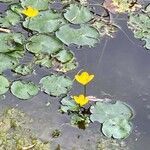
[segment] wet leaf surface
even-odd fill
[[[38,86],[31,82],[19,81],[14,81],[12,85],[11,86],[11,90],[12,94],[16,96],[16,97],[20,99],[25,100],[29,99],[38,94],[39,89]]]
[[[61,96],[67,94],[70,90],[72,86],[73,82],[70,78],[66,77],[63,75],[52,74],[52,75],[47,76],[42,78],[40,82],[41,86],[42,86],[42,90],[46,93],[53,96]]]

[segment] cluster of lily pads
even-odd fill
[[[47,76],[46,76],[41,79],[40,81],[40,85],[36,85],[36,84],[30,81],[28,81],[18,80],[11,83],[7,78],[1,75],[0,78],[0,83],[1,81],[0,88],[0,95],[5,94],[9,89],[10,88],[12,94],[16,96],[18,98],[23,100],[27,100],[32,98],[34,96],[38,94],[39,90],[40,89],[46,93],[52,96],[61,96],[67,94],[70,89],[71,89],[72,85],[72,80],[69,78],[63,75],[52,74]]]
[[[106,35],[111,36],[116,30],[117,26],[113,24],[109,14],[107,19],[102,15],[94,13],[88,2],[85,0],[61,0],[59,4],[61,4],[61,9],[53,7],[53,4],[58,3],[53,0],[0,0],[0,2],[4,2],[8,4],[8,9],[0,17],[0,42],[0,95],[5,94],[10,89],[11,93],[17,97],[17,98],[26,100],[31,98],[37,94],[40,89],[49,95],[60,97],[58,96],[64,97],[61,101],[61,108],[62,112],[71,114],[71,123],[79,126],[86,127],[91,122],[98,121],[102,126],[102,132],[108,137],[113,137],[119,139],[126,138],[130,133],[132,129],[131,119],[133,118],[133,110],[127,104],[120,101],[116,101],[113,103],[100,102],[97,98],[94,103],[86,94],[86,92],[82,95],[72,97],[67,94],[71,89],[73,82],[71,79],[63,74],[54,73],[44,77],[40,80],[38,85],[30,81],[18,80],[12,81],[6,78],[5,71],[10,70],[21,76],[25,76],[33,74],[34,69],[36,65],[64,73],[71,70],[75,69],[78,65],[77,61],[74,54],[70,49],[70,45],[76,45],[77,47],[86,46],[93,47],[97,43]],[[149,30],[150,20],[149,22],[150,7],[148,6],[144,9],[134,1],[130,2],[127,0],[122,1],[120,0],[106,0],[103,5],[98,5],[101,7],[108,13],[120,13],[128,12],[129,14],[128,26],[132,29],[136,37],[146,41],[145,48],[150,49],[150,41]],[[24,63],[24,58],[28,57],[28,53],[32,55],[32,59],[28,62]],[[85,78],[81,81],[79,77],[75,79],[83,84],[85,80]],[[138,7],[138,12],[134,13]],[[89,106],[85,106],[88,102]]]
[[[79,46],[83,46],[87,45],[91,47],[98,43],[100,38],[108,33],[100,29],[107,29],[107,26],[113,32],[114,26],[110,24],[106,21],[97,19],[95,15],[90,11],[89,7],[81,5],[81,3],[73,1],[75,2],[64,1],[60,2],[63,8],[59,10],[49,7],[56,2],[55,1],[47,0],[43,1],[43,0],[34,1],[36,0],[22,0],[18,1],[10,0],[0,0],[0,2],[8,2],[8,9],[5,13],[1,14],[0,21],[1,30],[0,37],[0,68],[1,80],[5,79],[1,85],[0,93],[3,94],[9,89],[9,86],[11,84],[11,92],[16,96],[21,99],[28,99],[37,94],[39,87],[33,83],[19,80],[14,82],[10,80],[10,84],[4,75],[5,71],[9,69],[19,75],[26,76],[32,74],[36,65],[39,65],[48,69],[52,68],[56,71],[62,72],[66,72],[75,69],[78,65],[74,54],[69,48],[69,44],[74,44]],[[66,93],[70,87],[70,83],[68,88],[63,88],[65,84],[66,80],[55,84],[59,78],[67,79],[61,75],[60,77],[56,77],[55,81],[53,82],[56,86],[51,85],[47,86],[45,92],[49,93],[49,88],[56,93],[51,92],[51,95],[55,96],[59,96],[63,93]],[[32,54],[32,60],[24,63],[24,59],[28,57],[28,53]],[[51,79],[51,74],[49,79],[46,77],[40,81],[46,84],[45,80],[47,80],[47,84]],[[57,84],[61,85],[62,82],[62,88],[58,88]]]
[[[135,38],[142,39],[140,40],[145,41],[144,47],[148,49],[150,49],[150,28],[149,30],[150,24],[150,4],[148,5],[147,5],[145,9],[138,12],[139,13],[134,13],[134,12],[129,15],[129,19],[128,23],[129,29],[130,27],[133,32],[135,37]]]
[[[61,111],[64,113],[68,113],[71,117],[71,124],[79,127],[84,129],[88,126],[90,122],[94,122],[96,121],[100,123],[101,125],[101,130],[105,136],[106,136],[110,138],[112,137],[117,139],[121,139],[125,138],[129,136],[132,130],[132,125],[131,120],[133,119],[134,113],[133,109],[128,105],[124,102],[113,100],[106,101],[105,99],[99,99],[94,97],[88,96],[87,95],[86,90],[84,90],[84,94],[83,95],[75,96],[70,96],[64,97],[61,101]],[[85,86],[94,78],[94,75],[90,75],[86,72],[82,72],[80,75],[76,75],[75,77],[76,81]]]

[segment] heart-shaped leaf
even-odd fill
[[[64,97],[61,101],[61,105],[62,103],[61,107],[61,111],[67,113],[69,111],[74,111],[72,112],[77,111],[78,111],[80,107],[79,108],[79,104],[78,106],[73,99],[71,97],[67,96],[68,97]]]
[[[31,30],[36,31],[40,33],[47,33],[56,31],[58,28],[64,24],[65,24],[65,20],[62,18],[61,14],[57,13],[52,12],[54,11],[48,10],[46,11],[41,11],[38,16],[35,17],[31,19],[30,18],[26,18],[26,20],[27,21],[23,22],[23,26],[26,28],[29,28]]]
[[[44,10],[48,9],[48,4],[50,0],[20,0],[21,4],[23,7],[27,7],[30,6],[39,10]]]
[[[25,100],[29,99],[38,94],[39,89],[38,86],[31,82],[17,81],[15,81],[11,86],[11,90],[12,94],[19,98],[20,99]]]
[[[53,74],[42,78],[40,82],[40,83],[42,86],[42,90],[46,93],[53,96],[61,96],[68,93],[70,90],[72,86],[73,82],[71,79],[62,75]]]
[[[64,15],[65,18],[70,22],[74,24],[80,24],[85,23],[91,20],[93,16],[89,9],[89,8],[83,6],[79,6],[76,4],[71,4],[67,9],[65,14]]]
[[[54,37],[46,35],[38,34],[40,35],[35,35],[30,38],[28,43],[26,45],[27,50],[33,53],[38,54],[40,53],[41,55],[41,53],[46,54],[51,54],[57,52],[62,48],[62,44],[59,40]]]
[[[132,128],[131,123],[128,122],[128,120],[119,118],[112,118],[114,119],[110,119],[104,122],[102,126],[102,131],[104,135],[110,138],[112,137],[118,139],[122,139],[128,137],[131,132]]]
[[[78,29],[76,29],[69,26],[71,25],[66,25],[62,26],[59,30],[59,31],[56,32],[56,36],[64,43],[67,45],[74,44],[78,44],[76,45],[82,46],[86,45],[93,46],[99,41],[99,36],[100,36],[98,31],[94,28],[89,26],[90,25],[80,25],[82,26]]]
[[[116,101],[116,103],[114,104],[102,102],[97,102],[93,107],[92,105],[90,110],[92,114],[91,114],[90,118],[92,122],[97,121],[101,122],[99,123],[103,123],[107,120],[112,119],[118,117],[116,118],[121,118],[129,120],[133,115],[133,111],[127,104],[120,101]]]
[[[0,75],[0,95],[5,94],[9,89],[9,84],[10,84],[8,80],[6,79],[8,78],[3,77],[5,76]]]

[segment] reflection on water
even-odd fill
[[[142,48],[142,43],[138,40],[134,39],[132,32],[128,29],[126,25],[126,21],[120,21],[116,20],[127,34],[130,38],[130,40],[121,30],[117,33],[113,39],[104,39],[98,44],[94,48],[90,48],[86,47],[76,50],[76,48],[73,48],[80,65],[78,69],[68,74],[72,77],[77,72],[81,69],[87,70],[95,74],[95,81],[93,82],[88,90],[89,95],[93,95],[100,98],[102,91],[109,94],[117,99],[124,101],[130,104],[134,109],[136,113],[134,120],[133,126],[134,126],[132,135],[127,139],[128,146],[134,150],[149,150],[150,132],[150,66],[150,56],[149,52]],[[79,150],[96,150],[96,144],[101,137],[100,127],[98,123],[91,124],[86,130],[82,130],[69,125],[70,121],[69,117],[66,115],[58,113],[59,105],[60,105],[58,99],[50,97],[42,92],[31,100],[27,101],[22,101],[17,99],[8,92],[6,96],[5,100],[1,100],[0,110],[4,109],[5,107],[12,106],[19,108],[24,111],[31,116],[34,120],[33,124],[31,127],[37,134],[41,138],[45,140],[49,140],[53,141],[53,146],[57,148],[57,144],[60,144],[63,150],[70,150],[74,149]],[[36,75],[28,76],[23,78],[27,80],[31,80],[37,84],[43,76],[47,75],[52,71],[41,68],[37,68]],[[50,135],[55,129],[59,129],[62,133],[58,138],[54,138]],[[81,90],[78,84],[75,84],[72,92],[77,93]],[[0,4],[1,12],[4,7]],[[49,101],[51,105],[46,106]],[[11,74],[8,70],[7,75]],[[9,78],[13,78],[12,76]]]

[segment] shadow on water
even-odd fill
[[[80,65],[78,69],[69,73],[72,79],[75,73],[82,69],[87,70],[95,74],[95,80],[88,89],[88,95],[93,95],[99,98],[102,94],[102,92],[109,94],[117,99],[124,101],[131,105],[134,109],[136,113],[133,125],[133,132],[127,140],[128,146],[134,147],[130,149],[137,150],[149,150],[150,132],[150,64],[150,53],[143,48],[141,42],[133,37],[133,33],[127,28],[126,21],[117,21],[122,28],[122,30],[126,32],[130,39],[120,30],[116,33],[115,38],[106,38],[102,39],[100,43],[95,46],[97,47],[91,48],[86,47],[76,50],[74,47],[74,52],[77,58]],[[1,100],[0,111],[9,106],[13,106],[22,110],[31,116],[34,120],[33,124],[31,127],[40,138],[44,140],[49,140],[53,142],[53,146],[57,148],[57,150],[63,149],[64,150],[70,150],[74,149],[79,150],[96,150],[96,142],[101,138],[100,127],[98,123],[91,124],[86,130],[79,129],[75,127],[69,125],[70,121],[69,117],[64,114],[60,114],[58,111],[60,105],[58,99],[49,96],[41,92],[31,100],[27,101],[20,101],[13,96],[9,92],[6,96],[5,100]],[[37,68],[36,75],[26,77],[22,77],[26,80],[31,80],[36,83],[44,76],[52,72],[43,68]],[[50,135],[55,129],[59,129],[62,133],[58,138],[54,138]],[[81,90],[78,84],[75,84],[72,93],[77,93]],[[0,3],[0,9],[2,13],[6,8]],[[50,102],[50,106],[46,106],[47,102]],[[9,75],[11,72],[5,72]],[[83,129],[83,125],[81,121],[81,126]]]

